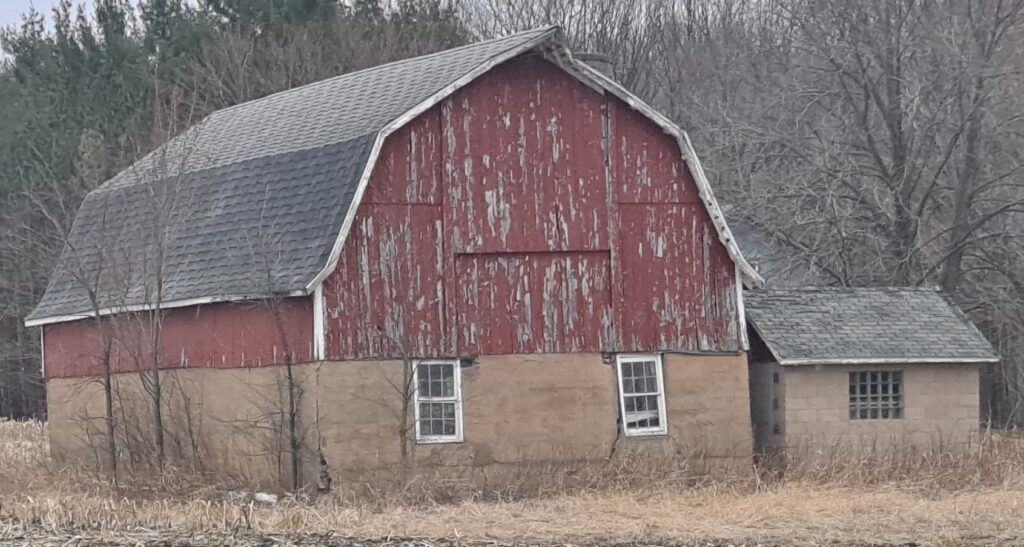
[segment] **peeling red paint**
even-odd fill
[[[697,187],[674,139],[622,102],[589,89],[548,62],[531,56],[506,63],[442,102],[387,139],[337,269],[324,284],[328,359],[589,351],[738,351],[739,345],[735,268],[699,199]]]
[[[263,366],[284,363],[284,345],[270,309],[261,302],[244,303],[221,303],[165,310],[161,332],[161,368],[204,367],[227,368]],[[100,331],[95,320],[87,319],[44,326],[44,367],[47,378],[79,377],[103,373],[101,357],[104,340],[112,340],[111,365],[114,372],[133,372],[140,366],[149,366],[148,349],[152,337],[146,334],[147,317],[114,316],[104,320],[106,335]],[[306,297],[284,299],[279,307],[289,347],[297,363],[312,361],[312,299]]]
[[[444,103],[445,160],[447,177],[445,181],[446,225],[453,250],[458,253],[529,252],[607,249],[606,198],[602,144],[603,97],[544,61],[517,61],[491,72]]]
[[[620,351],[739,351],[736,271],[703,206],[695,183],[674,139],[619,100],[589,88],[537,56],[527,56],[503,64],[411,121],[385,141],[337,266],[324,282],[326,357],[332,359],[524,353]],[[284,362],[280,339],[269,311],[257,303],[208,305],[167,311],[163,333],[162,366],[253,367]],[[85,320],[45,326],[46,375],[64,377],[98,374],[99,336],[93,321]],[[312,298],[295,298],[286,300],[282,312],[296,361],[312,360]],[[134,342],[122,330],[114,360],[117,371],[135,369],[126,347]]]
[[[466,354],[563,353],[593,350],[607,346],[611,315],[610,270],[609,255],[605,252],[581,252],[474,254],[460,255],[456,263],[458,271],[457,321],[460,328],[459,349]]]
[[[442,339],[442,260],[440,232],[440,206],[378,204],[363,204],[356,218],[337,269],[325,281],[327,340],[328,355],[333,358],[360,358],[368,356],[400,354],[437,355]]]

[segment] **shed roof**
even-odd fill
[[[974,363],[998,361],[998,357],[991,345],[969,319],[938,290],[924,288],[818,288],[748,291],[745,296],[747,318],[781,365],[813,364]]]
[[[386,136],[440,100],[502,62],[534,50],[548,54],[571,74],[615,95],[642,112],[678,140],[718,232],[749,285],[760,284],[760,277],[744,260],[727,227],[702,170],[684,133],[613,81],[572,58],[557,27],[546,27],[339,76],[218,111],[94,190],[85,198],[44,296],[26,320],[29,326],[88,317],[98,308],[101,314],[160,306],[166,308],[214,302],[262,298],[272,294],[309,295],[335,265],[378,152]]]

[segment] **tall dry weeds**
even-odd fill
[[[789,448],[785,454],[776,454],[761,459],[757,466],[759,478],[766,484],[794,484],[858,488],[889,485],[950,492],[968,489],[987,488],[1024,489],[1024,439],[1011,433],[987,431],[965,443],[934,442],[926,446],[883,442],[852,446],[842,444],[820,445],[802,445]]]
[[[516,466],[483,477],[480,473],[433,470],[418,473],[402,484],[380,480],[348,481],[329,496],[288,495],[272,506],[255,503],[251,496],[232,493],[232,484],[170,471],[160,480],[134,483],[118,492],[84,468],[55,465],[47,456],[45,425],[0,421],[0,523],[24,537],[28,528],[52,535],[68,529],[79,535],[86,529],[103,537],[141,530],[147,533],[188,534],[189,538],[219,534],[281,534],[320,533],[372,538],[397,537],[452,538],[501,541],[614,542],[687,542],[717,540],[790,544],[1003,542],[1024,539],[1024,444],[1019,440],[991,435],[959,451],[882,450],[857,455],[821,449],[805,458],[763,462],[755,473],[717,476],[641,458],[620,459],[604,463]]]

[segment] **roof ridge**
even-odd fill
[[[302,90],[310,89],[342,79],[353,76],[399,65],[410,62],[422,60],[471,48],[527,35],[533,33],[543,34],[559,28],[556,24],[522,31],[490,39],[474,42],[453,48],[445,49],[428,54],[400,59],[383,64],[366,67],[352,72],[348,72],[299,86],[293,87],[223,108],[210,113],[205,119],[209,119],[221,113]]]

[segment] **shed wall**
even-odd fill
[[[785,401],[784,418],[785,443],[788,449],[828,446],[847,446],[851,448],[869,448],[907,442],[921,447],[946,448],[951,444],[970,441],[979,428],[979,366],[959,364],[939,365],[914,364],[901,366],[870,367],[856,366],[782,366]],[[849,373],[862,370],[903,370],[904,416],[899,419],[851,420],[849,416]]]

